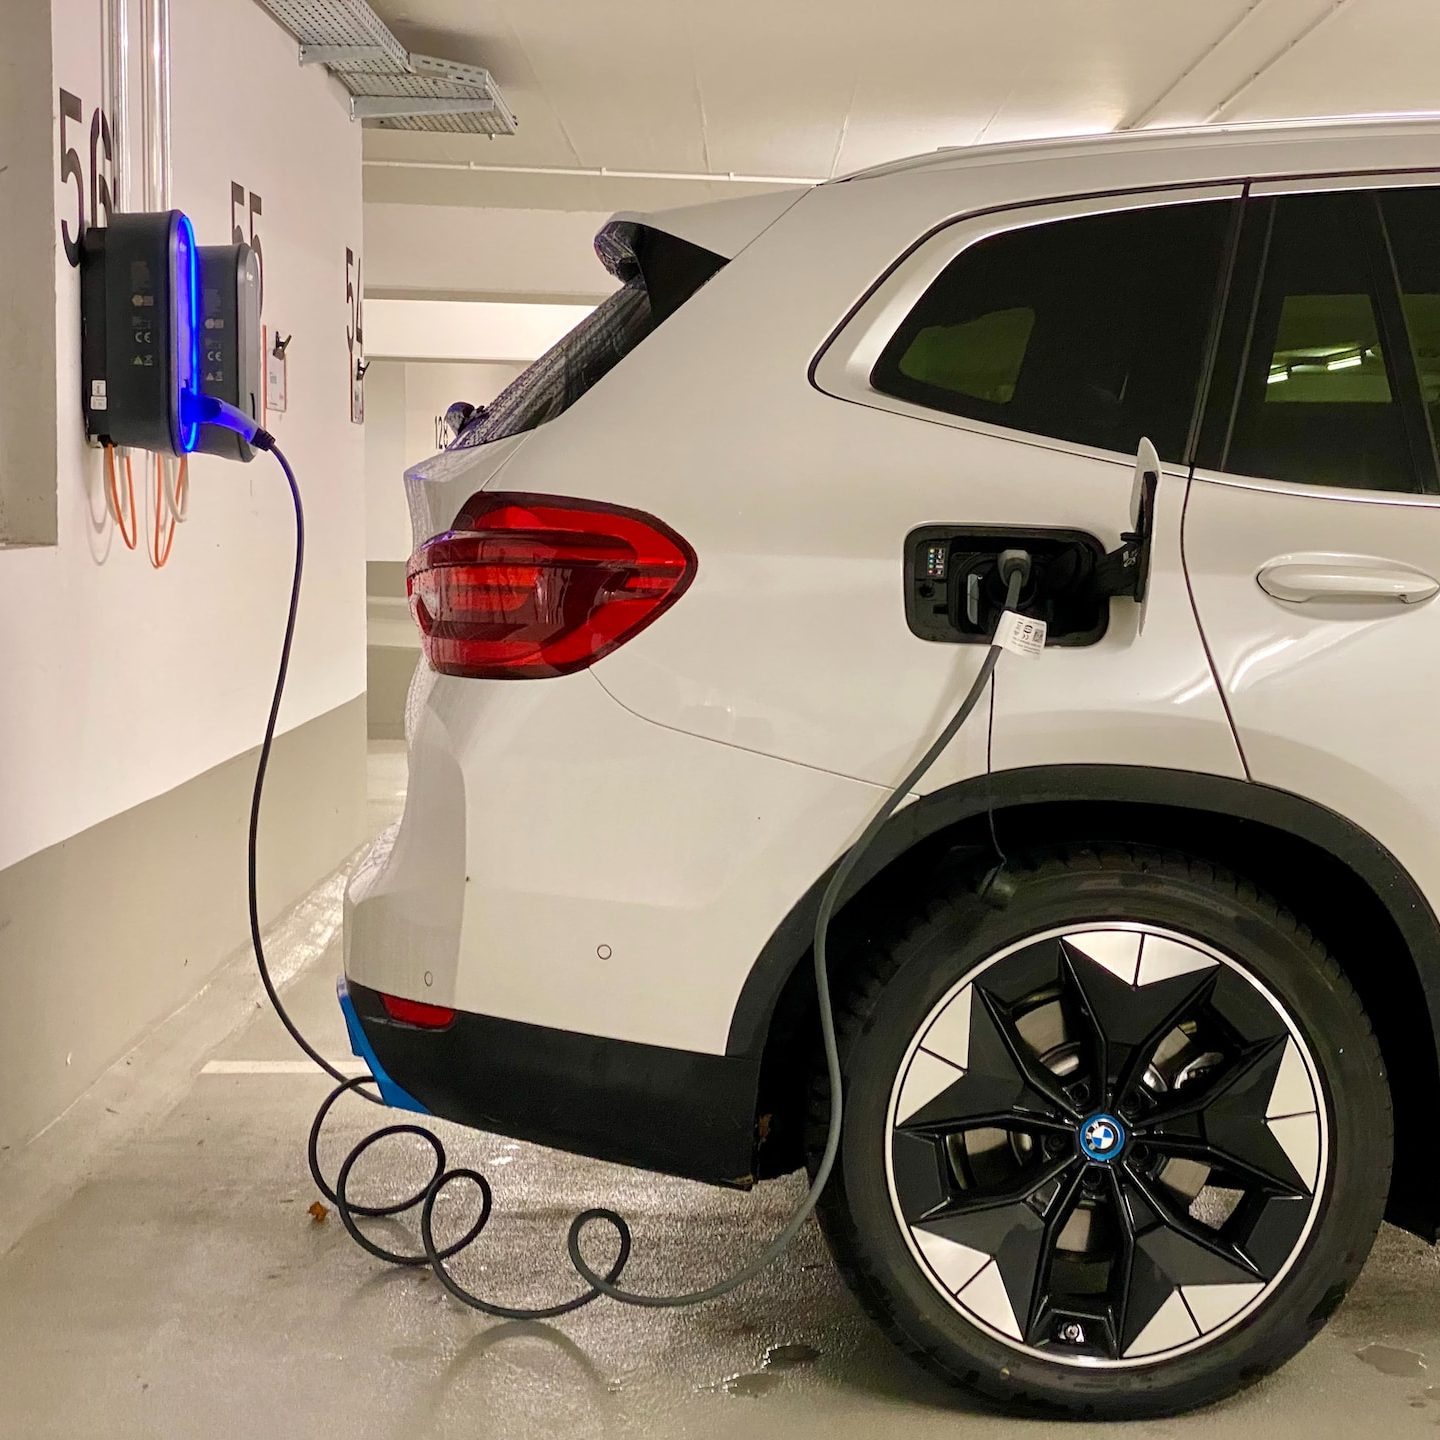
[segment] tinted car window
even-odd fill
[[[1378,229],[1374,197],[1369,192],[1349,191],[1256,200],[1246,218],[1247,246],[1264,259],[1258,285],[1242,284],[1232,293],[1232,305],[1254,317],[1237,368],[1241,377],[1221,469],[1269,479],[1352,488],[1413,491],[1422,489],[1402,409],[1396,349],[1405,343],[1395,332],[1390,270]]]
[[[886,346],[870,377],[875,389],[913,403],[1007,427],[1110,450],[1132,451],[1146,434],[1165,458],[1184,459],[1232,215],[1232,202],[1212,201],[1121,211],[1025,227],[988,238],[962,252],[937,278]]]
[[[1369,294],[1291,294],[1282,296],[1277,330],[1272,342],[1263,400],[1264,405],[1305,404],[1309,405],[1390,404],[1393,400],[1375,310]]]
[[[1432,454],[1436,432],[1440,425],[1440,187],[1417,187],[1381,192],[1381,208],[1400,287],[1402,309],[1428,423]]]
[[[624,283],[572,330],[510,383],[488,407],[450,407],[465,415],[450,448],[462,449],[486,444],[539,427],[567,410],[685,303],[725,265],[724,257],[650,227],[620,221],[604,228],[596,240],[596,250],[608,270]]]

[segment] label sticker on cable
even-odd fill
[[[1045,645],[1047,630],[1046,622],[1023,616],[1007,609],[1000,618],[993,637],[993,643],[1008,651],[1027,657],[1035,657],[1041,654]]]

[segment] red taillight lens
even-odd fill
[[[662,522],[638,511],[562,497],[482,492],[466,503],[451,530],[426,542],[412,555],[407,576],[408,595],[428,663],[440,673],[479,678],[535,678],[561,675],[585,668],[633,636],[679,598],[694,576],[697,562],[691,546]]]
[[[455,1013],[454,1009],[382,993],[381,998],[385,1010],[391,1018],[406,1024],[429,1029],[438,1029],[447,1027],[454,1021]]]

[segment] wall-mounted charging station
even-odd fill
[[[108,226],[87,228],[81,247],[83,407],[88,435],[97,442],[180,456],[195,449],[200,425],[182,418],[181,391],[200,389],[199,259],[191,220],[180,211],[113,215]]]
[[[180,211],[114,215],[107,226],[86,229],[81,252],[83,403],[87,434],[98,443],[180,456],[197,450],[245,462],[253,457],[254,449],[233,427],[200,423],[192,400],[200,394],[225,403],[260,425],[264,360],[260,313],[258,256],[246,243],[197,248],[191,221]]]
[[[152,566],[161,570],[169,559],[177,525],[188,517],[189,453],[199,450],[230,460],[249,461],[257,448],[273,448],[274,440],[263,428],[263,333],[260,323],[260,273],[257,253],[245,243],[199,249],[190,220],[180,211],[113,214],[108,225],[88,227],[81,240],[82,405],[88,438],[105,448],[106,495],[117,532],[127,549],[136,549],[143,511],[137,509],[131,450],[152,452],[153,499],[148,547]]]
[[[204,394],[226,402],[263,424],[262,403],[265,363],[260,315],[260,268],[256,252],[244,242],[232,245],[199,247],[199,264],[201,293],[200,388]],[[201,429],[197,450],[247,462],[254,457],[254,449],[236,432],[208,424]]]

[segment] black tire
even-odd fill
[[[1154,849],[1121,847],[1050,850],[1011,858],[1004,876],[1004,905],[977,899],[977,876],[943,883],[843,981],[835,998],[845,1077],[846,1111],[839,1163],[818,1212],[837,1265],[868,1311],[901,1349],[947,1380],[1006,1404],[1072,1417],[1120,1419],[1172,1414],[1219,1399],[1279,1367],[1319,1331],[1358,1275],[1379,1229],[1388,1187],[1392,1152],[1391,1102],[1380,1051],[1357,997],[1335,960],[1298,919],[1244,880],[1204,861]],[[1308,1045],[1319,1087],[1317,1130],[1328,1134],[1328,1155],[1308,1201],[1311,1226],[1284,1268],[1241,1319],[1152,1364],[1118,1360],[1090,1367],[1058,1362],[972,1322],[946,1299],[922,1265],[898,1215],[901,1202],[887,1175],[893,1096],[900,1095],[900,1068],[935,1008],[961,978],[1007,948],[1059,928],[1131,921],[1204,942],[1258,979],[1295,1033]],[[812,1135],[823,1127],[825,1107],[817,1098]],[[1117,1159],[1114,1204],[1123,1206]],[[1086,1170],[1086,1153],[1071,1161]]]

